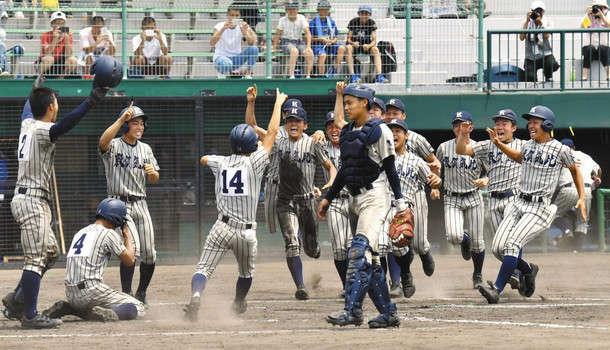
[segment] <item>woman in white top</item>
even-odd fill
[[[91,26],[81,30],[79,35],[82,49],[79,57],[78,64],[85,67],[85,75],[89,75],[89,69],[97,57],[104,55],[115,56],[115,47],[112,33],[105,27],[104,18],[101,16],[94,16],[91,21]]]
[[[609,70],[610,47],[608,45],[610,33],[590,33],[590,39],[586,45],[582,47],[583,64],[582,75],[582,80],[588,80],[588,75],[592,60],[599,60],[603,66],[606,72],[606,79],[610,81]],[[592,0],[592,6],[587,8],[587,13],[580,23],[580,28],[606,28],[610,27],[610,23],[606,17],[608,10],[607,0]]]

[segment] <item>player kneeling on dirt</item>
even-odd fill
[[[143,315],[145,311],[144,304],[130,295],[114,290],[103,283],[103,274],[111,255],[117,255],[122,263],[131,267],[135,262],[134,249],[129,237],[129,233],[125,224],[127,211],[125,203],[118,199],[106,198],[99,203],[96,213],[95,222],[80,230],[74,237],[67,255],[66,268],[65,290],[68,301],[59,301],[42,313],[51,318],[60,318],[67,315],[75,315],[87,320],[108,322],[106,321],[130,320]],[[116,231],[116,227],[122,227],[122,238]]]

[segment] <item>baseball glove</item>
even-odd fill
[[[391,241],[396,247],[404,247],[410,244],[414,236],[414,217],[411,209],[408,208],[404,210],[397,213],[392,220],[389,227],[389,232],[388,234]]]

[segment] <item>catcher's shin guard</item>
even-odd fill
[[[372,275],[368,292],[368,294],[380,314],[391,314],[396,313],[397,310],[395,304],[391,302],[388,286],[383,268],[377,264],[372,265]]]
[[[345,287],[345,310],[357,315],[362,313],[362,306],[363,300],[369,288],[369,283],[372,273],[372,265],[366,260],[365,253],[369,247],[367,238],[362,235],[356,235],[349,250],[349,258],[347,274],[347,279]]]

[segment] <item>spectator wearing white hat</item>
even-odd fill
[[[588,45],[582,47],[583,64],[582,73],[582,80],[588,80],[588,74],[593,60],[599,60],[606,71],[606,79],[610,80],[609,72],[610,50],[608,37],[609,33],[590,33]],[[610,27],[610,23],[607,18],[608,8],[607,0],[593,0],[591,6],[587,8],[586,13],[580,24],[580,28],[606,28]]]
[[[51,15],[50,23],[53,30],[41,34],[41,55],[37,61],[39,64],[38,68],[40,73],[47,75],[61,76],[68,75],[74,72],[77,66],[77,58],[73,56],[73,35],[71,29],[66,26],[66,16],[63,12],[57,11]]]
[[[543,69],[545,79],[548,83],[553,81],[553,72],[559,69],[559,65],[553,56],[549,33],[540,34],[534,33],[529,34],[520,34],[520,40],[525,42],[525,57],[524,68],[526,76],[526,81],[531,82],[537,81],[537,70]],[[523,25],[522,29],[552,29],[552,22],[545,16],[546,6],[542,1],[533,1],[530,8],[526,15],[526,19]]]

